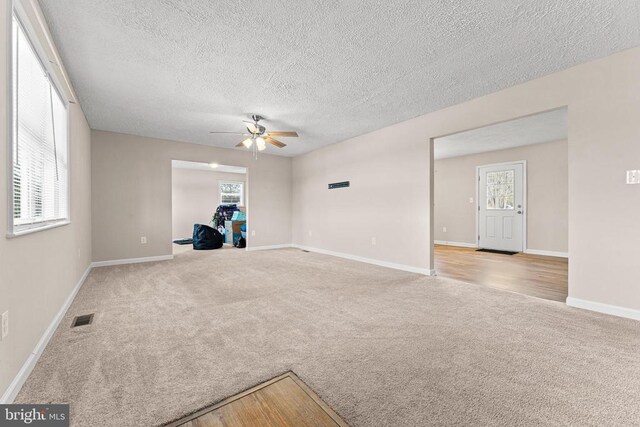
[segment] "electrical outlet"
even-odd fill
[[[145,236],[141,236],[140,240],[141,244],[147,244],[147,237]]]
[[[254,235],[255,237],[256,231],[256,230],[252,230],[251,233],[252,238]]]
[[[1,339],[4,339],[9,333],[9,311],[5,311],[2,315],[1,322]]]
[[[375,246],[377,243],[376,237],[372,237],[371,240],[371,244]]]
[[[447,227],[443,227],[442,230],[445,234],[447,231]]]
[[[640,170],[628,170],[626,173],[627,177],[626,182],[628,184],[640,184]]]

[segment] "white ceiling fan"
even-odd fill
[[[253,148],[254,152],[266,150],[266,143],[268,143],[278,148],[282,148],[287,145],[273,137],[299,137],[296,131],[282,131],[266,132],[266,128],[258,122],[264,119],[262,116],[255,114],[251,116],[252,121],[243,121],[249,133],[237,132],[209,132],[212,134],[236,134],[246,136],[248,137],[235,146],[240,147],[244,146],[248,149]]]

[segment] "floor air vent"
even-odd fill
[[[92,314],[77,316],[74,319],[71,327],[74,328],[74,327],[83,326],[91,324],[94,316],[93,312]]]

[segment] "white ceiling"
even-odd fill
[[[434,139],[434,159],[439,159],[462,156],[472,154],[499,150],[528,145],[567,139],[568,135],[567,120],[567,108],[555,110],[467,131]]]
[[[351,1],[202,0],[39,0],[91,128],[233,148],[240,138],[226,135],[209,136],[208,131],[244,131],[239,121],[254,112],[266,116],[269,130],[296,130],[301,138],[284,140],[289,146],[280,150],[270,146],[268,152],[291,157],[330,144],[625,49],[640,45],[640,14],[637,0],[539,0],[413,1],[401,0]]]
[[[227,173],[246,174],[246,168],[242,167],[223,165],[218,165],[214,168],[208,163],[195,162],[187,161],[176,160],[172,160],[172,168],[181,169],[201,170],[213,172],[222,172]]]

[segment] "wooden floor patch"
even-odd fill
[[[319,427],[330,426],[348,427],[346,423],[305,384],[291,371],[225,400],[217,404],[199,411],[187,417],[169,424],[168,427],[222,427],[241,426],[292,427],[315,426]]]
[[[478,251],[472,248],[465,248],[449,246],[435,245],[434,250],[435,269],[438,276],[451,278],[471,283],[475,283],[545,299],[566,302],[568,288],[568,260],[564,258],[550,257],[520,253],[510,256]]]

